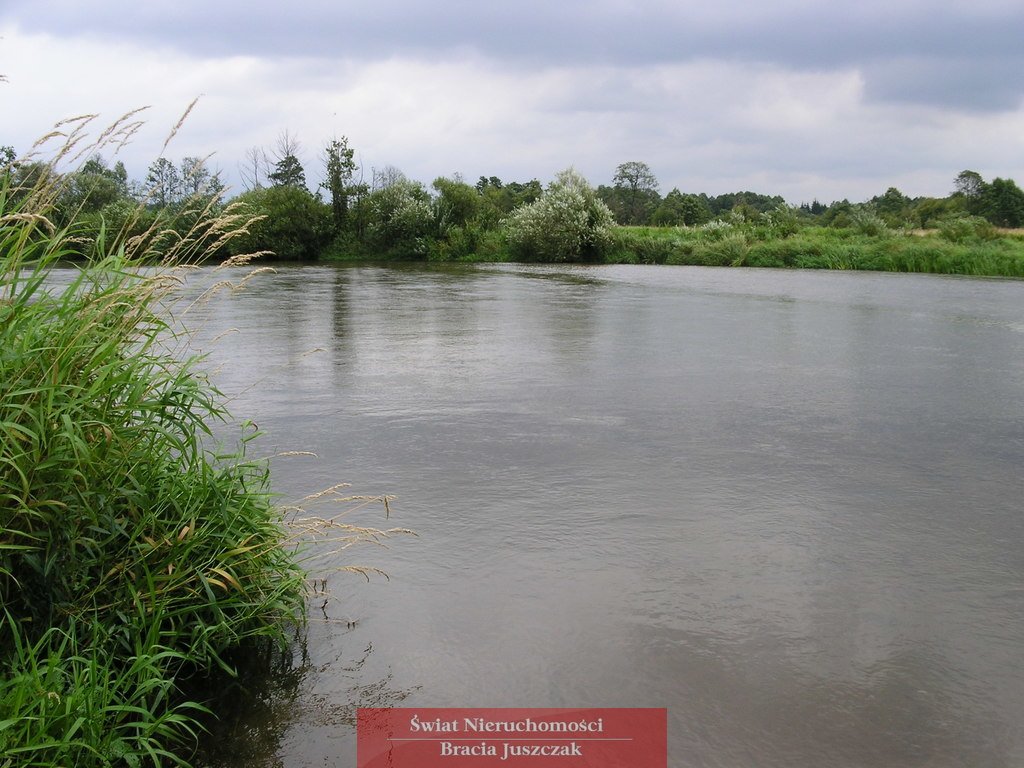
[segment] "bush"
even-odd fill
[[[316,260],[332,237],[331,208],[318,200],[305,189],[289,185],[251,190],[239,196],[238,203],[245,205],[253,220],[246,231],[231,241],[230,250],[232,254],[263,253],[271,254],[281,260]]]
[[[788,237],[797,233],[800,227],[794,209],[781,205],[773,209],[760,214],[758,221],[758,228],[763,234],[763,239]]]
[[[879,215],[869,208],[865,207],[861,207],[853,210],[850,215],[850,225],[860,234],[875,237],[887,234],[888,230],[888,225]]]
[[[549,262],[569,262],[600,259],[611,244],[611,235],[615,225],[611,211],[597,196],[585,179],[571,168],[561,172],[537,200],[515,210],[503,223],[508,242],[514,256],[519,259]]]
[[[944,217],[938,220],[939,236],[950,242],[957,243],[962,243],[974,240],[992,240],[998,238],[998,232],[992,223],[980,216],[959,215]]]
[[[366,201],[365,245],[378,255],[402,258],[414,257],[422,258],[427,256],[433,233],[437,230],[429,196],[420,184],[403,178],[369,195]]]
[[[729,236],[736,232],[738,228],[738,226],[720,219],[716,219],[705,223],[697,228],[698,237],[703,242],[712,242],[720,240]]]

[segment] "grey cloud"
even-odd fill
[[[865,77],[868,99],[893,102],[909,101],[936,106],[955,105],[981,111],[1020,106],[1024,98],[1024,89],[1021,82],[1022,62],[1006,59],[984,57],[974,60],[970,59],[902,58],[868,64],[865,68]]]
[[[702,58],[763,62],[795,70],[861,68],[867,79],[867,97],[948,105],[967,110],[1013,109],[1024,96],[1024,45],[1024,7],[978,8],[976,3],[787,3],[752,9],[751,4],[730,0],[716,4],[649,1],[641,3],[530,0],[502,5],[457,0],[435,3],[389,0],[358,2],[253,3],[236,0],[207,4],[106,2],[103,6],[71,0],[14,0],[6,14],[31,31],[144,41],[208,56],[230,54],[381,58],[396,55],[440,56],[469,49],[523,68],[570,65],[638,66]]]
[[[395,56],[442,57],[458,51],[471,51],[521,67],[584,65],[632,66],[709,59],[767,64],[801,70],[862,69],[869,99],[938,104],[969,110],[1014,109],[1024,97],[1024,80],[1010,75],[1024,71],[1024,7],[983,8],[984,3],[900,2],[821,3],[793,1],[756,7],[739,0],[722,0],[716,4],[651,0],[640,3],[586,0],[530,0],[504,5],[456,0],[431,3],[396,0],[338,3],[323,0],[293,4],[226,1],[211,4],[107,1],[105,10],[75,0],[13,0],[5,15],[30,31],[124,39],[175,48],[202,55],[312,56],[334,58],[380,59]]]

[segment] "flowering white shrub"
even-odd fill
[[[610,244],[612,230],[615,225],[613,215],[605,203],[599,199],[585,179],[572,168],[561,172],[536,201],[518,208],[502,222],[512,253],[520,258],[550,262],[565,262],[598,258]]]
[[[705,223],[696,228],[702,242],[714,242],[719,241],[734,233],[736,229],[735,225],[720,219],[716,219]]]
[[[699,226],[699,230],[706,233],[715,232],[728,231],[732,229],[732,225],[720,219],[716,219]]]

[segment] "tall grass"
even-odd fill
[[[251,432],[228,450],[214,448],[210,425],[227,418],[220,394],[185,347],[163,308],[175,281],[168,267],[196,260],[247,227],[233,211],[204,210],[184,231],[152,227],[140,235],[101,231],[90,249],[94,260],[77,269],[66,288],[54,289],[53,270],[67,253],[81,252],[78,226],[54,227],[52,213],[62,176],[42,173],[28,187],[16,188],[12,174],[0,171],[0,667],[0,766],[125,766],[183,764],[201,706],[182,700],[180,681],[211,668],[230,668],[225,654],[247,642],[286,643],[288,625],[304,616],[304,575],[270,494],[267,464],[246,458]],[[135,124],[128,120],[83,145],[85,118],[64,131],[56,160],[92,153],[98,145],[120,140]],[[140,268],[155,261],[164,269]]]
[[[1010,233],[999,233],[978,227],[973,221],[955,222],[958,228],[926,233],[901,233],[875,228],[873,220],[865,219],[859,229],[836,229],[808,226],[793,232],[779,233],[758,225],[717,222],[699,227],[617,227],[606,261],[618,263],[661,263],[683,265],[865,270],[1019,277],[1024,277],[1024,241]]]

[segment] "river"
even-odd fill
[[[325,583],[293,668],[243,707],[221,744],[244,765],[354,766],[353,706],[498,707],[668,707],[671,767],[1021,766],[1024,757],[1024,282],[887,274],[666,267],[546,267],[491,265],[463,269],[283,266],[186,314],[236,415],[252,418],[263,432],[255,453],[312,452],[273,459],[275,489],[286,502],[344,481],[353,495],[393,494],[388,520],[378,505],[351,512],[350,523],[416,531],[312,561]],[[190,277],[191,293],[225,276],[206,268]],[[336,565],[382,568],[389,578],[335,572]]]

